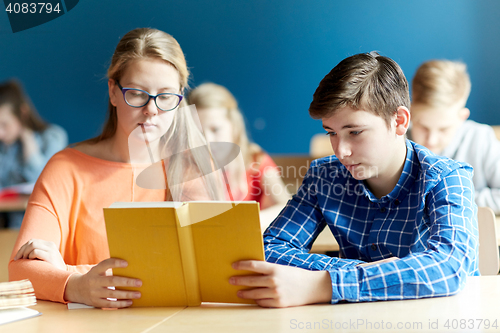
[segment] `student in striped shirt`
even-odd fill
[[[408,82],[397,62],[373,52],[366,54],[358,54],[344,59],[321,81],[308,111],[313,118],[322,120],[323,126],[330,138],[335,155],[314,161],[298,191],[264,234],[266,261],[242,261],[232,264],[235,269],[249,270],[261,274],[254,276],[233,276],[229,283],[251,287],[238,293],[241,298],[255,299],[258,304],[265,307],[283,307],[317,303],[357,302],[366,301],[410,299],[453,295],[463,289],[467,276],[479,275],[477,258],[478,250],[477,207],[475,203],[471,166],[435,154],[405,137],[410,122]],[[325,227],[330,228],[340,247],[341,258],[308,253],[315,239]]]

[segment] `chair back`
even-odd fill
[[[310,156],[314,159],[332,155],[334,154],[334,152],[331,145],[329,136],[328,136],[324,134],[316,134],[311,138],[310,145]]]
[[[496,136],[499,141],[500,139],[500,125],[495,125],[497,126],[492,126],[492,127],[494,130]]]
[[[498,241],[497,241],[495,221],[495,215],[492,209],[488,207],[478,207],[478,220],[479,242],[479,268],[481,275],[497,275],[499,271],[500,266]]]

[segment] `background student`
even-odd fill
[[[130,286],[139,286],[143,283],[138,279],[106,275],[107,269],[127,266],[125,261],[109,257],[103,210],[114,202],[147,201],[170,201],[175,194],[170,188],[147,189],[137,186],[134,176],[134,167],[130,162],[129,140],[135,140],[134,133],[147,135],[151,153],[156,161],[160,160],[163,149],[172,142],[182,147],[190,142],[199,143],[203,138],[192,118],[189,109],[178,107],[182,102],[189,75],[184,55],[177,41],[168,34],[155,29],[143,28],[130,31],[119,42],[113,55],[108,72],[109,105],[107,121],[100,136],[77,144],[58,153],[50,160],[36,183],[9,265],[9,280],[31,279],[37,298],[60,302],[77,302],[99,307],[124,307],[132,305],[132,300],[140,297],[140,292],[122,291],[119,287]],[[168,173],[172,172],[169,182],[180,184],[183,180],[174,178],[190,170],[179,159],[169,162]],[[197,156],[193,156],[188,162],[196,163]],[[117,290],[110,290],[107,286],[115,286]]]
[[[0,189],[14,185],[35,182],[47,162],[52,155],[67,145],[67,135],[64,129],[54,124],[47,124],[39,115],[28,97],[24,92],[19,81],[11,80],[0,84]],[[24,212],[4,213],[7,223],[7,227],[14,228],[20,228]]]
[[[500,214],[500,142],[496,137],[492,128],[484,124],[480,124],[468,119],[470,112],[465,106],[471,90],[471,84],[465,63],[443,60],[432,60],[422,64],[418,69],[412,81],[412,103],[411,107],[412,119],[412,127],[408,137],[416,142],[425,146],[435,153],[469,164],[475,169],[473,179],[475,191],[475,200],[478,206],[487,206],[492,208],[496,214]]]
[[[222,86],[212,83],[206,83],[199,86],[189,93],[189,104],[195,104],[203,130],[208,142],[231,142],[239,145],[244,160],[245,170],[236,169],[228,171],[228,176],[235,180],[229,183],[241,183],[237,186],[242,194],[247,188],[248,192],[244,197],[237,193],[234,199],[239,200],[256,201],[260,203],[262,232],[278,214],[290,197],[280,176],[279,170],[270,156],[258,145],[250,141],[247,135],[243,116],[234,97],[229,90]]]
[[[262,276],[233,276],[230,280],[231,284],[249,286],[249,290],[238,291],[240,297],[256,300],[260,306],[281,307],[315,303],[347,301],[351,302],[410,299],[453,295],[463,288],[469,275],[479,275],[477,255],[478,251],[477,209],[473,199],[472,167],[434,154],[424,147],[405,139],[410,120],[410,104],[408,83],[400,67],[392,60],[374,53],[353,55],[340,62],[320,83],[314,94],[308,113],[314,118],[321,119],[336,154],[313,162],[298,192],[264,234],[266,261],[241,261],[233,264],[233,268],[254,271]],[[324,227],[329,227],[339,244],[342,258],[308,253],[315,239]]]

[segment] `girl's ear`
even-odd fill
[[[117,96],[116,81],[113,79],[109,79],[108,82],[108,89],[110,101],[112,105],[116,107],[117,105]]]
[[[406,133],[408,129],[410,122],[411,117],[410,112],[407,108],[403,106],[399,106],[396,113],[394,120],[395,127],[396,133],[397,135],[404,136]]]

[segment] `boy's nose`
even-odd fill
[[[431,149],[437,146],[439,142],[439,134],[434,131],[429,131],[429,132],[427,136],[427,142],[426,146],[430,149]]]
[[[338,158],[342,160],[342,159],[351,155],[351,151],[349,145],[339,140],[337,145],[335,147],[332,143],[332,147],[334,151]]]

